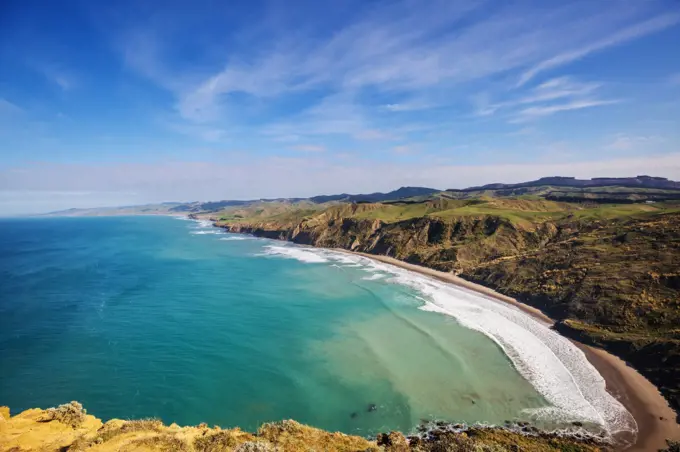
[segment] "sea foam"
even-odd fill
[[[632,416],[619,401],[607,392],[605,380],[590,363],[583,352],[567,339],[551,329],[549,325],[534,318],[513,306],[461,287],[439,281],[427,276],[367,258],[329,250],[289,246],[266,246],[266,254],[277,255],[310,263],[334,262],[342,266],[361,266],[363,270],[374,274],[362,279],[373,280],[385,273],[392,276],[387,281],[404,285],[416,290],[422,297],[423,304],[420,309],[452,316],[463,326],[481,332],[497,343],[519,371],[552,406],[528,410],[526,414],[538,419],[555,420],[563,422],[584,422],[598,425],[611,435],[621,432],[637,432],[637,424]]]
[[[324,263],[329,260],[320,253],[315,252],[316,250],[309,248],[286,246],[268,245],[264,247],[265,250],[263,255],[271,255],[294,259],[308,263]]]
[[[376,280],[384,278],[386,275],[379,273],[374,273],[374,274],[361,278],[364,280]]]
[[[211,228],[214,226],[213,225],[212,221],[208,220],[192,220],[196,223],[196,227],[201,228]]]

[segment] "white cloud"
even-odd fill
[[[44,76],[46,80],[60,89],[65,92],[74,89],[77,85],[77,80],[73,72],[65,68],[63,64],[46,61],[29,60],[27,63],[32,69]]]
[[[597,100],[591,97],[602,85],[598,83],[586,83],[580,82],[568,76],[562,76],[547,81],[524,92],[520,96],[513,99],[502,102],[494,103],[490,103],[488,95],[478,96],[472,99],[476,105],[476,114],[480,116],[485,116],[494,114],[500,110],[510,110],[527,105],[534,104],[543,107],[553,101],[568,101],[584,103],[591,103]]]
[[[417,146],[415,145],[399,145],[393,147],[392,150],[395,154],[402,155],[408,155],[413,153],[417,151]]]
[[[395,112],[406,112],[424,110],[434,108],[433,104],[422,101],[412,101],[414,102],[409,102],[389,104],[384,105],[383,108],[388,111]]]
[[[679,72],[669,76],[667,80],[669,85],[675,86],[679,86],[680,84],[680,72]]]
[[[536,118],[554,114],[558,112],[577,110],[599,106],[614,104],[620,102],[620,100],[583,100],[579,101],[574,101],[566,103],[543,106],[536,106],[527,108],[520,110],[517,117],[511,122],[521,122]]]
[[[307,145],[299,145],[291,147],[292,150],[304,152],[325,152],[327,147],[319,145],[305,144]]]
[[[640,2],[617,8],[603,8],[595,3],[583,1],[552,8],[530,8],[522,3],[505,4],[484,15],[478,14],[482,1],[437,2],[426,4],[405,0],[389,5],[377,4],[357,11],[357,19],[327,34],[310,33],[308,23],[287,24],[297,31],[281,35],[275,30],[251,34],[259,38],[251,42],[246,41],[207,76],[194,73],[179,74],[166,68],[162,58],[172,44],[172,38],[158,39],[146,26],[126,39],[124,54],[129,65],[176,94],[178,113],[188,121],[207,122],[223,120],[226,111],[237,111],[239,100],[234,96],[243,94],[264,99],[295,95],[314,90],[324,90],[329,94],[352,93],[369,87],[388,93],[413,93],[432,88],[444,93],[452,93],[451,87],[511,71],[524,71],[520,84],[524,84],[538,73],[671,26],[679,20],[678,15],[669,13],[641,22],[652,2]],[[427,108],[429,103],[395,102],[383,106],[386,111],[415,111]],[[452,105],[460,102],[451,94],[445,99],[437,99]],[[555,96],[565,96],[552,87],[545,87]],[[346,129],[342,124],[334,124],[329,129]]]
[[[394,140],[395,136],[387,132],[375,129],[365,129],[356,132],[353,136],[357,139],[366,141],[373,140]]]
[[[583,83],[576,81],[570,77],[566,76],[562,76],[547,81],[537,86],[529,95],[518,100],[517,104],[524,104],[555,100],[564,98],[581,97],[589,95],[602,86],[600,83]]]
[[[5,99],[0,97],[0,116],[15,116],[24,113],[23,109],[15,104]]]
[[[563,76],[551,79],[531,88],[521,90],[521,93],[503,102],[491,103],[489,95],[485,93],[472,98],[475,107],[477,116],[489,116],[502,112],[509,117],[509,123],[519,123],[537,119],[557,113],[620,103],[621,99],[601,99],[597,95],[603,84],[591,82],[581,82],[569,76]]]
[[[60,74],[54,73],[51,80],[57,85],[64,91],[68,91],[74,87],[74,83],[73,79],[64,74]]]
[[[680,22],[680,14],[676,13],[670,13],[661,15],[627,27],[601,39],[578,48],[559,54],[541,62],[523,73],[517,85],[523,85],[541,72],[561,66],[586,57],[591,54],[626,42],[670,27]]]
[[[619,134],[604,147],[604,148],[619,151],[631,151],[652,152],[654,151],[653,147],[665,141],[661,137],[652,135],[639,135]]]

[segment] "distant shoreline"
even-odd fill
[[[675,422],[676,415],[655,386],[621,359],[603,350],[589,346],[569,338],[585,355],[588,360],[605,379],[607,389],[632,415],[638,426],[638,432],[635,444],[626,450],[632,452],[643,452],[659,450],[666,447],[666,439],[680,439],[680,425]],[[553,325],[555,321],[539,310],[493,290],[448,273],[404,262],[391,257],[350,251],[343,249],[334,249],[334,251],[357,255],[411,271],[476,292],[485,296],[514,306],[543,323]]]

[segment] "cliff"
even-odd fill
[[[321,247],[337,248],[393,257],[407,262],[454,273],[464,278],[491,288],[538,308],[559,321],[556,327],[564,334],[607,349],[630,363],[658,387],[676,410],[680,408],[680,295],[680,213],[662,211],[636,216],[622,215],[617,217],[576,215],[570,212],[560,216],[516,216],[522,210],[508,214],[448,215],[428,214],[398,221],[384,221],[375,212],[385,213],[383,204],[344,204],[298,222],[262,221],[223,221],[215,224],[230,231]]]
[[[93,452],[134,451],[212,452],[233,451],[243,452],[354,451],[383,451],[387,452],[428,451],[493,451],[520,450],[529,452],[558,451],[584,452],[606,450],[606,448],[591,441],[560,438],[553,435],[533,433],[529,436],[503,429],[474,428],[460,434],[445,429],[435,430],[425,437],[406,438],[400,433],[381,434],[374,440],[338,433],[331,433],[289,420],[262,425],[255,433],[245,432],[237,428],[225,429],[205,425],[181,427],[176,424],[166,425],[156,419],[134,420],[113,419],[105,423],[86,412],[78,402],[71,403],[47,410],[30,409],[11,417],[7,407],[0,407],[0,450],[15,452],[41,451],[46,452],[89,451]]]

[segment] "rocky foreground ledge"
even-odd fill
[[[304,425],[292,420],[264,424],[254,434],[236,428],[224,429],[205,425],[181,427],[174,423],[167,426],[157,419],[134,420],[113,419],[105,423],[85,411],[80,403],[72,402],[55,408],[27,410],[11,417],[9,408],[0,406],[0,450],[14,452],[37,451],[45,452],[50,451],[163,451],[206,452],[231,451],[248,452],[325,451],[384,451],[388,452],[431,451],[499,452],[504,451],[562,451],[579,452],[609,450],[607,446],[587,440],[578,440],[547,434],[526,435],[499,428],[472,428],[464,432],[455,432],[444,429],[433,430],[424,437],[406,437],[400,432],[381,434],[374,440],[338,433],[333,433]]]

